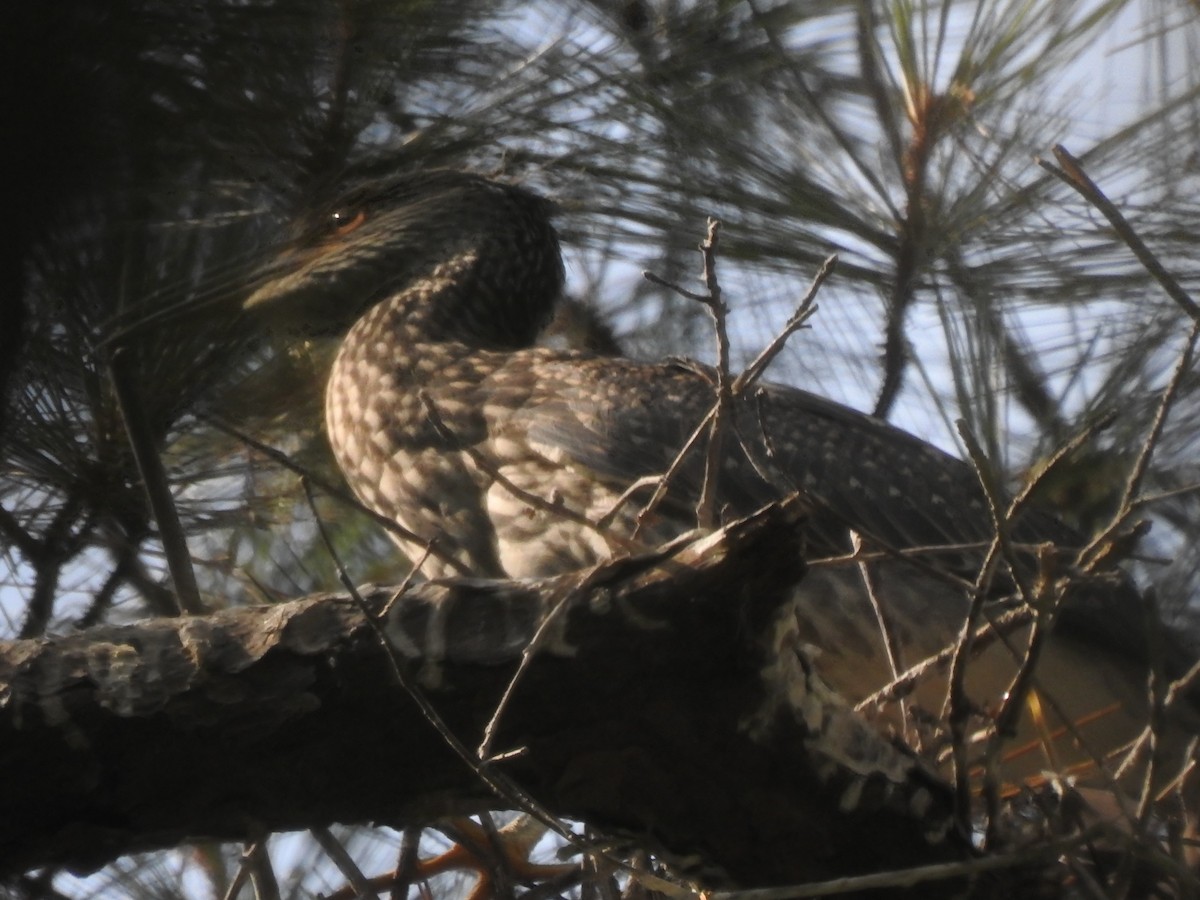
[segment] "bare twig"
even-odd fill
[[[544,642],[549,630],[568,603],[577,594],[577,590],[566,591],[556,600],[551,608],[542,618],[533,636],[522,650],[522,657],[515,672],[509,680],[501,697],[484,729],[482,740],[476,752],[479,759],[486,761],[491,755],[491,745],[500,721],[514,694],[517,686]]]
[[[319,826],[310,829],[311,834],[345,878],[360,900],[370,900],[376,896],[376,891],[369,880],[359,868],[345,848],[326,826]]]
[[[755,384],[781,351],[792,334],[806,327],[808,320],[817,312],[816,297],[823,284],[832,274],[838,261],[838,256],[834,254],[825,259],[814,278],[808,290],[783,328],[759,355],[733,382],[732,389],[734,396],[740,396]]]
[[[952,665],[948,695],[949,719],[955,752],[956,783],[960,790],[968,781],[959,773],[966,760],[963,729],[966,714],[965,673],[977,624],[984,608],[995,562],[1000,558],[1004,560],[1022,599],[1034,613],[1032,630],[1023,652],[1018,652],[1003,638],[1017,660],[1017,669],[996,719],[985,754],[984,796],[988,809],[988,840],[995,837],[1000,801],[996,766],[1004,743],[1013,733],[1029,690],[1036,685],[1035,670],[1058,607],[1065,594],[1051,570],[1051,558],[1039,550],[1040,574],[1036,589],[1026,580],[1017,549],[1011,538],[1011,526],[1035,493],[1042,480],[1098,431],[1111,423],[1112,415],[1095,420],[1057,450],[1038,474],[1029,480],[1015,498],[1006,505],[981,448],[963,422],[959,422],[959,430],[975,468],[991,512],[995,537],[977,581],[967,619]]]
[[[1191,369],[1197,342],[1200,337],[1200,319],[1194,323],[1178,359],[1173,373],[1161,395],[1150,430],[1142,444],[1137,458],[1126,480],[1122,496],[1111,522],[1079,552],[1079,565],[1086,571],[1092,571],[1106,556],[1103,549],[1111,544],[1116,534],[1123,526],[1134,509],[1134,503],[1166,424],[1168,417],[1184,378]]]
[[[979,604],[971,616],[974,633],[965,645],[961,636],[940,651],[917,663],[856,705],[858,712],[900,700],[916,685],[960,659],[964,673],[974,655],[996,641],[1001,643],[1019,671],[1023,661],[1030,663],[1026,644],[1018,647],[1010,632],[1029,625],[1033,618],[1032,608],[1010,610],[997,617],[989,613],[986,602],[989,577],[979,577],[973,582],[962,579],[940,566],[927,562],[923,557],[951,553],[958,555],[965,551],[981,552],[993,561],[984,561],[982,572],[990,572],[999,558],[999,546],[995,541],[898,549],[872,536],[864,535],[880,548],[877,552],[867,552],[857,546],[853,554],[808,560],[812,568],[853,565],[887,558],[896,559],[963,592],[969,598],[979,598]],[[1039,684],[1030,665],[1023,679],[1039,691],[1045,705],[1051,709],[1063,723],[1063,729],[1098,769],[1102,762],[1050,691]],[[1038,480],[1055,469],[1071,452],[1108,424],[1111,418],[1102,418],[1093,422],[1053,455],[1038,475]],[[1012,521],[1028,502],[1038,483],[1036,478],[1012,502],[1004,514]],[[1036,554],[1043,545],[1028,545],[1009,541],[1009,551],[1014,557]],[[774,457],[773,443],[764,427],[761,437],[769,459]],[[967,772],[965,755],[959,755],[959,771]],[[959,740],[959,747],[965,747],[966,734],[963,730]],[[747,449],[751,461],[761,473],[752,451]],[[994,505],[999,509],[1003,504],[998,496],[994,496]],[[793,484],[790,488],[804,494],[802,489]],[[766,417],[759,414],[760,426]],[[835,517],[837,510],[826,510]]]
[[[650,498],[637,514],[635,527],[631,535],[636,539],[644,525],[666,496],[672,481],[689,455],[710,428],[712,422],[716,415],[715,405],[699,423],[676,455]]]
[[[1184,497],[1194,494],[1200,493],[1200,483],[1191,483],[1180,487],[1149,493],[1142,494],[1133,501],[1133,509],[1138,509],[1179,497]],[[1170,560],[1159,560],[1165,562]]]
[[[733,399],[727,323],[728,310],[722,299],[722,292],[716,272],[716,256],[720,225],[719,220],[709,217],[706,238],[699,246],[702,256],[705,294],[690,291],[649,272],[642,273],[651,282],[669,289],[688,299],[701,303],[712,317],[717,355],[715,401],[713,408],[676,458],[667,474],[677,470],[677,465],[694,444],[707,424],[708,438],[705,449],[705,473],[696,510],[697,527],[712,528],[717,524],[716,503],[724,440]],[[666,489],[667,477],[652,499],[653,505]],[[647,513],[639,514],[639,526]]]
[[[632,499],[635,495],[649,487],[653,487],[657,490],[665,481],[665,475],[649,475],[640,478],[627,487],[622,493],[601,516],[597,519],[596,524],[599,528],[609,528],[618,514]]]
[[[246,852],[247,865],[254,888],[256,900],[281,900],[278,884],[266,847],[266,836],[252,843]]]
[[[250,872],[250,846],[246,845],[238,862],[238,866],[223,895],[222,900],[237,900],[245,884],[249,880]]]
[[[720,224],[718,220],[709,217],[705,240],[699,246],[703,262],[702,276],[707,292],[702,294],[690,291],[648,272],[642,273],[650,282],[669,288],[682,296],[700,303],[707,309],[713,321],[717,355],[717,376],[715,405],[704,421],[710,425],[705,460],[705,473],[696,515],[698,527],[711,528],[716,524],[715,510],[716,486],[719,474],[724,431],[732,398],[727,323],[727,311],[716,271],[716,255]]]
[[[412,827],[404,829],[402,833],[401,844],[390,892],[390,900],[407,900],[408,891],[417,868],[419,858],[420,840],[423,829]]]
[[[716,272],[716,255],[720,223],[710,217],[706,238],[700,245],[703,261],[703,278],[707,293],[694,292],[648,271],[642,274],[649,281],[705,306],[713,320],[717,354],[714,404],[686,440],[665,473],[653,481],[642,479],[633,487],[639,489],[649,483],[656,483],[655,491],[639,513],[634,531],[635,537],[667,494],[673,479],[688,456],[706,434],[705,474],[696,510],[697,527],[710,528],[717,524],[717,491],[724,450],[724,438],[733,417],[733,403],[753,387],[793,334],[804,327],[816,310],[815,299],[820,288],[832,273],[837,261],[836,254],[826,258],[805,295],[781,331],[748,367],[735,378],[731,377],[727,314]],[[619,499],[618,504],[634,491],[632,487]],[[615,508],[603,517],[606,523],[615,512]],[[746,452],[754,465],[753,453]]]
[[[684,298],[699,302],[707,305],[709,299],[707,295],[688,290],[677,284],[669,281],[650,271],[643,271],[642,276],[648,281],[654,284],[671,290],[677,293]]]
[[[946,702],[946,717],[950,729],[954,759],[954,773],[957,814],[960,827],[969,830],[971,826],[969,772],[967,762],[967,742],[966,725],[971,711],[965,688],[966,670],[971,654],[974,635],[986,602],[1003,541],[1002,532],[1007,535],[1007,526],[997,493],[992,487],[992,479],[985,461],[981,457],[976,467],[996,528],[996,534],[981,563],[971,595],[970,604],[952,659]],[[978,446],[964,424],[959,424],[969,450],[973,447],[978,454]]]
[[[965,552],[984,552],[991,546],[991,542],[971,542],[948,544],[926,545],[900,548],[894,547],[866,532],[860,532],[862,536],[881,549],[875,550],[863,549],[857,552],[811,559],[806,561],[810,568],[836,567],[863,562],[873,562],[883,559],[893,559],[902,561],[952,587],[968,592],[974,590],[974,581],[959,576],[945,568],[924,561],[926,557],[936,558],[942,556],[960,557]],[[1033,552],[1037,547],[1033,545],[1017,543],[1013,546],[1019,550]]]
[[[408,591],[412,583],[421,572],[429,556],[434,542],[430,540],[427,544],[420,557],[415,560],[399,586],[394,591],[379,613],[380,618],[386,620],[393,607]]]
[[[1178,306],[1196,322],[1200,324],[1200,307],[1155,256],[1118,209],[1107,197],[1086,173],[1080,161],[1059,143],[1052,148],[1055,157],[1062,168],[1057,168],[1042,158],[1037,160],[1039,166],[1073,188],[1108,219],[1113,228],[1150,274]]]
[[[713,419],[706,450],[704,478],[696,516],[698,528],[713,528],[717,523],[717,490],[722,466],[723,448],[733,400],[730,367],[730,349],[727,326],[727,308],[723,301],[721,288],[716,273],[716,255],[720,222],[709,217],[706,239],[700,245],[703,261],[703,275],[708,294],[705,304],[712,316],[717,354],[717,373],[716,400]]]
[[[1040,702],[1051,710],[1061,724],[1061,730],[1052,734],[1053,738],[1067,735],[1075,746],[1089,758],[1089,765],[1104,776],[1105,785],[1111,790],[1117,791],[1115,778],[1109,775],[1102,756],[1090,744],[1080,730],[1091,722],[1113,713],[1118,707],[1114,706],[1097,710],[1089,717],[1073,718],[1060,705],[1053,690],[1040,683],[1035,672],[1031,670],[1030,685],[1037,691]],[[859,712],[893,702],[909,693],[914,687],[948,666],[961,646],[957,639],[937,652],[916,663],[890,683],[882,687],[856,704],[854,709]],[[1012,633],[1031,624],[1034,614],[1031,608],[1010,609],[991,619],[985,606],[984,615],[989,621],[976,629],[971,646],[973,653],[981,653],[997,641],[1018,666],[1027,654],[1011,642]],[[1021,755],[1023,751],[1017,749],[1006,754],[1005,759],[1009,760]],[[1128,814],[1129,822],[1133,821],[1132,814]]]
[[[995,846],[999,836],[1000,784],[998,769],[1002,750],[1006,742],[1017,733],[1018,721],[1025,708],[1027,698],[1033,687],[1036,669],[1053,625],[1053,618],[1063,594],[1057,578],[1050,552],[1044,552],[1041,559],[1041,572],[1031,597],[1027,598],[1026,606],[1035,612],[1026,649],[1020,660],[994,720],[985,750],[983,793],[988,806],[987,834],[989,846]]]
[[[939,651],[916,663],[900,674],[891,682],[883,686],[857,703],[854,709],[859,712],[894,701],[910,692],[915,685],[932,676],[936,670],[945,668],[953,659],[961,645],[961,637]],[[981,650],[990,642],[1002,635],[1029,624],[1033,617],[1032,609],[1017,609],[1008,611],[996,619],[978,627],[972,637],[972,650]]]
[[[1132,834],[1139,841],[1145,838],[1150,827],[1156,800],[1156,784],[1162,761],[1159,751],[1160,741],[1167,728],[1166,699],[1169,688],[1163,668],[1163,657],[1159,643],[1161,623],[1153,591],[1145,593],[1143,611],[1149,643],[1150,673],[1148,686],[1149,708],[1147,725],[1144,730],[1148,737],[1148,759],[1144,770]],[[1135,873],[1134,860],[1130,857],[1124,859],[1115,881],[1121,889],[1116,896],[1126,896]]]
[[[986,500],[991,518],[995,544],[1002,559],[1008,564],[1008,568],[1022,598],[1028,603],[1031,598],[1031,589],[1019,563],[1011,533],[1011,524],[1032,492],[1032,481],[1016,499],[1006,503],[1003,490],[997,480],[994,468],[986,457],[981,446],[967,426],[965,420],[960,420],[956,423]],[[988,580],[978,586],[985,595],[992,576],[989,572]]]
[[[857,565],[861,581],[874,613],[887,658],[890,677],[894,682],[905,667],[901,645],[888,612],[876,589],[874,574],[869,563],[859,558]],[[906,704],[901,700],[900,713],[901,726],[907,743],[909,724]],[[852,531],[851,537],[855,556],[863,550],[863,539],[859,533]]]
[[[1179,704],[1190,699],[1190,694],[1200,688],[1200,661],[1197,661],[1186,673],[1171,683],[1162,700],[1162,713],[1168,716],[1175,712]],[[1122,777],[1141,761],[1150,746],[1153,735],[1149,724],[1131,748],[1119,767],[1116,774],[1118,778]]]

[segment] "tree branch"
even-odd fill
[[[794,550],[801,510],[793,500],[662,555],[615,561],[588,571],[535,584],[454,580],[418,585],[386,612],[382,628],[446,723],[470,746],[478,737],[552,602],[570,597],[517,686],[497,727],[496,746],[523,750],[490,764],[555,813],[621,832],[702,880],[750,888],[966,858],[970,850],[948,827],[952,805],[946,786],[863,722],[819,681],[800,647],[771,648],[772,624],[804,567]],[[15,777],[0,796],[0,862],[8,874],[47,864],[87,869],[124,854],[202,837],[251,841],[266,831],[369,822],[402,825],[502,805],[428,723],[396,680],[373,629],[351,598],[324,594],[274,606],[95,629],[59,639],[0,643],[0,764]],[[393,592],[378,587],[361,592],[372,610],[382,610]]]

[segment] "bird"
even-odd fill
[[[813,510],[797,548],[810,563],[775,637],[780,648],[807,653],[832,690],[886,728],[908,735],[919,714],[936,721],[947,696],[944,667],[898,702],[867,703],[904,670],[957,644],[970,607],[970,582],[996,529],[976,468],[899,428],[798,387],[763,383],[734,399],[715,472],[706,475],[704,448],[680,453],[714,406],[716,372],[690,360],[651,362],[537,344],[563,293],[565,277],[553,203],[521,185],[468,172],[439,168],[361,181],[305,213],[286,248],[262,270],[244,308],[298,333],[334,335],[341,340],[326,388],[325,415],[329,443],[348,484],[367,507],[401,526],[400,548],[430,577],[536,578],[557,575],[689,534],[697,527],[696,506],[707,479],[713,479],[719,522],[743,517],[793,492],[807,498]],[[1023,713],[1011,770],[1016,780],[1046,769],[1105,771],[1105,760],[1138,735],[1147,723],[1149,661],[1164,646],[1173,673],[1187,664],[1181,645],[1152,632],[1133,582],[1118,570],[1068,591],[1036,670],[1036,708]],[[967,690],[982,724],[1001,705],[1030,632],[1028,624],[983,649],[967,672]],[[1059,546],[1062,560],[1086,541],[1049,513],[1029,508],[1010,527],[1015,546]],[[1054,577],[1054,567],[1031,552],[1014,564],[1014,579],[997,578],[989,613],[1025,608],[1013,580]],[[667,471],[672,473],[657,507],[645,506]]]

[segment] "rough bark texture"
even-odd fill
[[[776,508],[655,559],[632,560],[537,584],[458,581],[421,584],[395,603],[381,621],[406,670],[454,732],[473,749],[540,623],[557,609],[500,720],[492,751],[524,750],[496,766],[552,812],[625,833],[674,859],[689,859],[702,879],[746,886],[779,884],[961,857],[968,851],[948,828],[951,795],[904,752],[876,736],[818,682],[799,648],[772,646],[771,635],[787,585],[803,574],[794,552],[796,509]],[[351,598],[330,594],[269,607],[95,629],[67,637],[0,644],[0,769],[7,774],[0,798],[0,869],[8,874],[51,863],[85,870],[128,852],[172,845],[188,838],[246,839],[268,831],[335,822],[405,824],[472,809],[512,807],[451,751],[398,680],[377,633]],[[375,588],[364,595],[372,609],[383,609],[392,592]]]

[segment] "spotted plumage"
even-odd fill
[[[274,307],[309,330],[347,331],[329,379],[326,414],[330,441],[347,481],[366,505],[401,524],[418,539],[403,545],[413,559],[432,540],[458,564],[432,558],[425,574],[525,577],[561,573],[629,549],[632,540],[650,546],[691,529],[704,470],[701,451],[683,460],[664,502],[635,534],[637,514],[651,492],[648,488],[617,507],[626,489],[643,477],[663,475],[714,401],[713,374],[691,364],[655,364],[533,346],[564,285],[559,247],[546,202],[523,189],[460,173],[436,171],[359,188],[321,210],[247,303],[252,308]],[[805,547],[813,558],[849,552],[852,532],[894,549],[987,542],[993,529],[977,478],[970,466],[887,424],[801,390],[771,384],[737,400],[717,488],[721,516],[742,516],[792,491],[803,491],[817,506]],[[817,658],[831,684],[853,701],[886,683],[892,671],[882,644],[878,607],[884,606],[907,666],[955,640],[969,599],[963,589],[900,561],[884,560],[865,571],[853,563],[815,568],[796,589],[796,605],[778,636],[781,652],[802,647]],[[1128,731],[1139,723],[1144,678],[1138,613],[1125,583],[1067,611],[1068,624],[1047,655],[1046,670],[1073,687],[1060,702],[1069,717],[1080,717],[1111,699],[1122,707],[1103,721]],[[1078,543],[1077,536],[1051,517],[1033,511],[1016,525],[1015,538],[1025,542]],[[1011,656],[971,681],[982,697],[996,699],[1012,674]],[[961,550],[939,564],[968,578],[977,555]]]

